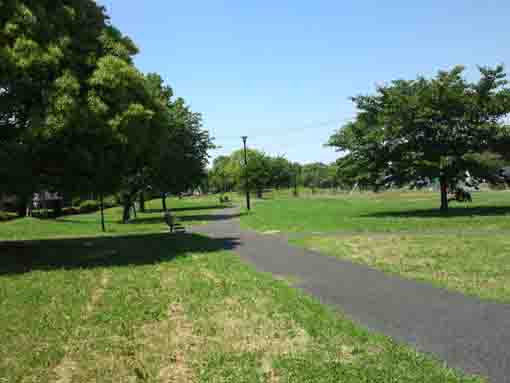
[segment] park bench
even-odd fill
[[[164,218],[165,222],[169,227],[171,233],[175,232],[174,231],[175,225],[175,217],[171,212],[170,210],[167,210],[164,215]]]

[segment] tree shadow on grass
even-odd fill
[[[172,206],[169,206],[169,210],[173,212],[195,211],[206,210],[224,209],[229,207],[231,206],[217,204],[217,205],[202,206],[192,207],[194,206],[177,208],[172,208]],[[145,212],[148,213],[164,213],[164,209],[146,209]]]
[[[109,237],[101,237],[70,239],[57,239],[0,243],[0,276],[28,273],[34,271],[44,271],[66,269],[85,269],[103,267],[119,267],[148,265],[171,261],[178,258],[187,256],[191,253],[202,253],[206,254],[223,250],[234,250],[239,244],[239,238],[223,238],[213,239],[201,235],[184,233],[168,234],[170,233]]]
[[[181,222],[183,223],[193,221],[205,221],[209,222],[229,220],[234,218],[238,218],[243,214],[192,214],[194,215],[176,216],[176,222]],[[128,224],[152,224],[163,223],[165,222],[163,214],[161,216],[141,218],[132,219]]]
[[[178,221],[182,222],[195,221],[212,221],[210,222],[228,220],[238,218],[242,216],[242,214],[238,213],[234,214],[206,214],[192,215],[182,216],[178,217]]]
[[[392,218],[449,218],[479,216],[487,217],[492,216],[501,216],[510,215],[510,206],[478,206],[474,207],[466,206],[454,206],[449,208],[448,212],[444,213],[437,209],[422,209],[402,211],[378,212],[364,215],[361,217]]]
[[[159,216],[142,218],[136,218],[132,219],[127,223],[128,225],[137,224],[152,224],[163,223],[165,222],[164,217],[163,215]],[[121,224],[122,222],[120,219],[117,223]]]

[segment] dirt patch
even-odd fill
[[[247,304],[233,298],[227,298],[219,311],[211,315],[210,320],[214,327],[217,334],[217,338],[225,351],[237,353],[242,352],[256,352],[264,354],[266,366],[271,361],[273,356],[304,352],[307,346],[312,340],[308,333],[296,323],[289,319],[275,319],[259,313],[265,312],[264,307],[270,303],[266,300],[254,300]]]
[[[204,268],[205,269],[201,269],[200,272],[205,278],[211,281],[216,285],[220,285],[224,282],[218,278],[216,274],[215,274],[209,270]]]
[[[182,383],[194,381],[194,375],[188,359],[191,352],[195,350],[199,342],[194,338],[192,323],[186,318],[183,307],[178,304],[172,304],[168,311],[168,318],[163,321],[153,323],[142,327],[136,335],[138,353],[137,357],[143,364],[148,366],[153,365],[155,370],[155,381],[168,383],[169,382]]]
[[[109,271],[104,271],[102,274],[99,286],[94,290],[88,303],[86,309],[86,314],[88,317],[92,313],[104,294],[106,288],[109,283],[111,277]]]
[[[78,367],[77,363],[65,357],[55,369],[55,373],[57,378],[55,383],[71,383],[73,377],[77,371]]]
[[[69,383],[73,381],[73,377],[78,373],[79,369],[78,363],[72,360],[71,355],[66,355],[56,367],[54,371],[57,378],[56,383]],[[110,280],[110,272],[105,270],[102,273],[98,287],[93,291],[85,309],[84,319],[89,318],[92,313],[104,294],[106,288]],[[78,336],[79,326],[65,348],[68,354],[72,346],[71,342]]]

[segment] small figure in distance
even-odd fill
[[[449,199],[450,201],[454,200],[458,202],[467,202],[471,203],[472,201],[472,197],[470,192],[460,187],[458,187],[453,190],[454,197]]]

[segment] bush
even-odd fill
[[[222,203],[226,203],[230,202],[230,200],[228,196],[220,196],[219,202]]]
[[[4,211],[0,211],[0,222],[5,221],[11,220],[17,217],[16,214]]]
[[[83,214],[95,212],[100,210],[100,201],[96,200],[86,200],[81,202],[77,208],[79,212],[78,214]],[[104,199],[104,208],[111,208],[117,206],[117,201],[116,203],[115,197],[111,196]]]
[[[81,214],[94,212],[100,209],[100,205],[99,201],[93,200],[86,200],[81,202],[78,208],[78,209]]]

